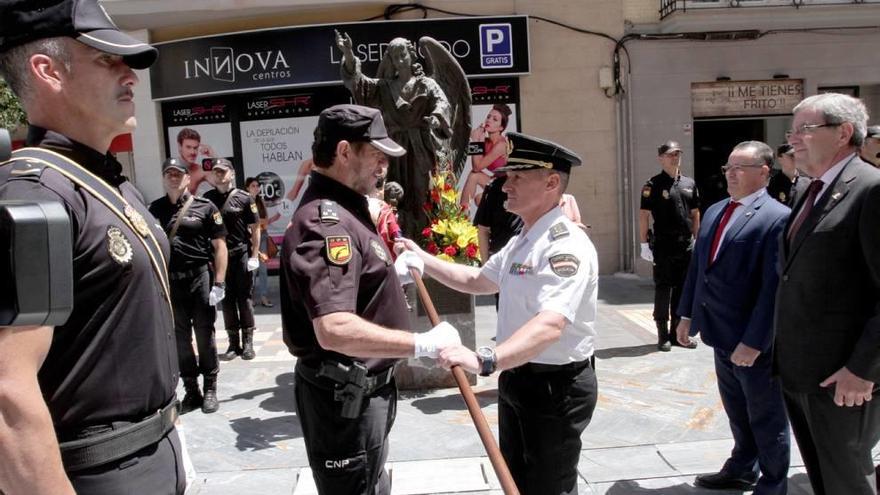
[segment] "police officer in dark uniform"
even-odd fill
[[[139,80],[132,69],[147,69],[157,57],[156,49],[119,31],[96,0],[60,0],[40,2],[12,0],[0,2],[0,73],[20,99],[30,122],[25,148],[16,151],[7,165],[9,179],[0,185],[0,200],[48,200],[60,202],[69,214],[73,253],[73,310],[65,323],[56,326],[0,327],[0,417],[0,491],[10,494],[117,494],[121,493],[182,494],[185,488],[181,446],[174,424],[178,410],[175,395],[178,373],[166,262],[169,252],[166,236],[146,207],[138,190],[121,175],[122,167],[108,151],[113,138],[134,128],[133,88]]]
[[[789,207],[793,205],[793,199],[798,188],[807,184],[810,180],[809,178],[800,174],[794,162],[794,150],[792,146],[788,144],[783,144],[778,147],[776,151],[777,162],[781,165],[781,170],[774,170],[767,186],[767,190],[769,195],[784,205]]]
[[[169,271],[179,366],[185,390],[180,411],[186,412],[200,407],[204,413],[213,413],[219,409],[216,393],[219,368],[215,338],[216,304],[224,298],[227,255],[225,239],[226,231],[221,214],[212,201],[189,194],[189,167],[178,158],[168,158],[163,165],[163,184],[167,194],[151,203],[149,209],[163,227],[171,245]],[[198,346],[198,364],[192,346],[193,332]],[[204,397],[199,389],[198,373],[203,375]],[[209,265],[212,261],[214,268],[213,274]]]
[[[258,209],[254,199],[245,191],[234,187],[235,174],[231,162],[222,158],[213,160],[212,172],[214,176],[215,188],[206,192],[204,197],[214,203],[220,211],[228,233],[226,239],[228,254],[228,261],[226,277],[226,297],[222,304],[223,315],[229,342],[227,351],[219,357],[224,360],[231,360],[238,356],[245,360],[252,360],[255,356],[253,341],[255,326],[253,303],[254,280],[251,272],[259,268],[259,260],[258,256],[260,240]]]
[[[406,150],[389,138],[379,110],[356,105],[337,105],[321,112],[312,149],[315,164],[309,184],[285,234],[281,254],[281,307],[284,341],[297,359],[295,371],[295,395],[308,457],[318,491],[324,495],[388,495],[391,482],[383,467],[388,453],[387,437],[395,418],[397,393],[393,378],[393,364],[401,357],[435,357],[440,347],[460,343],[458,332],[446,322],[423,334],[412,334],[400,329],[409,327],[409,314],[392,259],[370,218],[366,195],[374,189],[377,179],[387,171],[388,156],[402,156]]]
[[[658,158],[663,170],[647,181],[642,189],[639,218],[640,256],[645,260],[653,263],[653,274],[655,285],[654,317],[658,333],[658,349],[669,352],[671,345],[681,345],[669,328],[675,329],[680,319],[676,313],[691,256],[694,237],[699,228],[699,194],[694,180],[680,174],[681,148],[676,141],[668,141],[658,147]],[[649,245],[649,220],[653,218],[653,246]],[[696,342],[691,342],[686,348],[696,348]]]

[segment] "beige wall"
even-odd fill
[[[619,216],[615,116],[614,100],[605,96],[598,86],[599,67],[610,65],[613,42],[599,37],[579,33],[532,18],[529,23],[532,73],[521,78],[522,130],[567,146],[581,155],[585,165],[573,172],[569,190],[578,200],[584,223],[592,225],[592,238],[599,252],[600,270],[604,273],[617,272],[619,252]],[[429,6],[468,14],[495,15],[525,14],[542,16],[589,30],[603,32],[618,38],[623,32],[623,13],[621,0],[594,1],[570,0],[538,1],[484,1],[477,3],[469,0],[424,2]],[[164,41],[204,35],[280,26],[353,21],[381,14],[384,5],[348,8],[318,9],[251,19],[233,19],[183,27],[169,27],[150,30],[152,42]],[[416,12],[409,17],[421,17]]]

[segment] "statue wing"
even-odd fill
[[[467,155],[467,148],[470,135],[471,113],[471,91],[464,71],[452,55],[435,39],[426,36],[419,39],[421,51],[425,58],[425,74],[433,79],[439,85],[446,95],[450,105],[452,117],[450,124],[451,138],[450,146],[452,153],[451,162],[454,173],[458,177],[464,166]]]

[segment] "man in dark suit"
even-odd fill
[[[780,376],[789,417],[815,494],[875,495],[876,491],[871,450],[880,437],[880,411],[875,384],[880,380],[880,172],[857,157],[866,135],[867,112],[862,102],[849,96],[831,93],[808,97],[794,108],[793,129],[788,141],[794,146],[796,165],[814,179],[796,203],[780,243],[781,279],[777,295],[775,360]]]
[[[689,336],[701,332],[703,341],[714,349],[719,391],[735,442],[731,454],[719,473],[696,476],[696,485],[712,489],[754,489],[755,495],[786,494],[790,452],[790,440],[780,384],[772,371],[774,295],[777,285],[778,237],[791,210],[768,195],[766,188],[774,154],[770,146],[758,141],[746,141],[735,146],[723,168],[730,196],[708,208],[698,233],[678,312],[683,317],[676,330],[678,340],[683,344],[689,341]]]

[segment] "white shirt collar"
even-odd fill
[[[851,153],[839,161],[828,170],[819,178],[823,181],[823,189],[833,182],[834,180],[839,174],[847,163],[854,157],[855,153]]]
[[[750,207],[752,204],[766,192],[766,188],[761,188],[756,191],[736,201],[742,206],[746,208]]]

